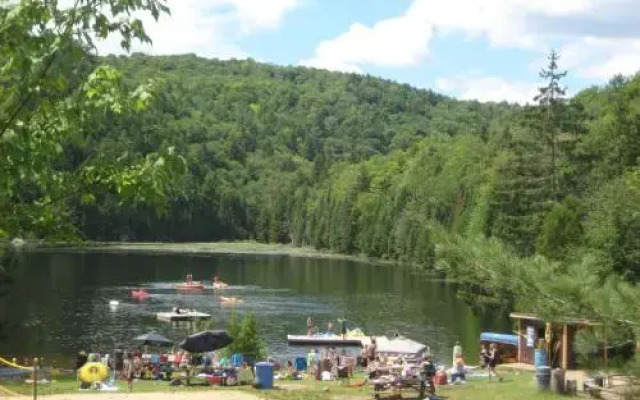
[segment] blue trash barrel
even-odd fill
[[[536,368],[536,377],[539,390],[550,390],[550,385],[551,371],[549,367],[545,366],[541,366]]]
[[[534,365],[537,369],[537,367],[546,366],[547,364],[547,354],[545,349],[535,349],[534,354]]]
[[[255,364],[256,374],[256,383],[259,388],[264,389],[273,389],[273,377],[274,367],[272,363],[266,362],[260,362]]]

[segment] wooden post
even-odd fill
[[[523,334],[522,327],[522,320],[518,318],[518,346],[517,359],[519,364],[523,363],[521,353],[523,352],[522,339]],[[526,343],[525,341],[525,345],[526,347]],[[526,336],[525,339],[526,341]]]
[[[607,331],[606,326],[604,326],[604,365],[605,371],[607,374],[608,377],[608,352]]]
[[[37,398],[37,372],[38,358],[34,358],[33,361],[33,399],[36,400]]]
[[[570,355],[569,348],[569,329],[567,324],[566,323],[563,325],[562,346],[562,364],[561,364],[563,369],[566,370],[569,368],[569,353]]]

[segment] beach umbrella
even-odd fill
[[[151,332],[144,334],[134,338],[134,341],[138,342],[146,346],[165,346],[167,347],[173,345],[173,342],[167,338],[155,332]]]
[[[78,370],[78,376],[81,381],[85,383],[91,384],[105,380],[108,376],[109,372],[107,367],[103,364],[98,362],[91,362],[86,364]]]
[[[188,352],[197,353],[201,353],[213,351],[226,347],[233,342],[233,338],[224,330],[208,330],[188,336],[184,341],[180,342],[180,347]]]

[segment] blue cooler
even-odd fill
[[[546,366],[547,364],[547,353],[545,349],[535,349],[534,354],[534,365],[537,369],[537,367]]]
[[[272,363],[266,362],[260,362],[255,364],[256,378],[256,383],[259,388],[264,389],[273,389],[274,371],[274,367]]]

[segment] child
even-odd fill
[[[480,368],[483,369],[488,367],[490,356],[490,354],[486,344],[482,344],[481,346],[480,357],[480,364],[481,362]]]

